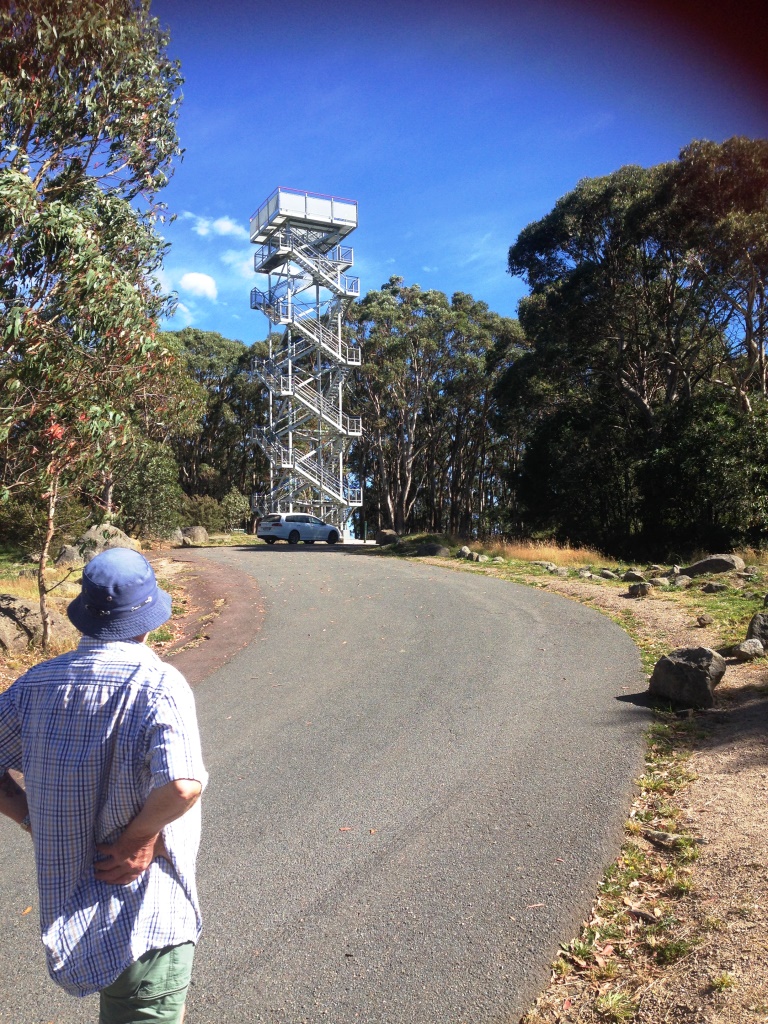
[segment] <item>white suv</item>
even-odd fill
[[[257,527],[257,537],[262,539],[268,544],[274,544],[276,540],[285,540],[290,544],[296,544],[300,541],[309,544],[322,540],[330,544],[336,544],[340,539],[339,529],[334,525],[325,523],[320,519],[312,515],[304,513],[288,513],[286,514],[269,514],[262,518]]]

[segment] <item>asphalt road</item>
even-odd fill
[[[195,689],[210,782],[204,798],[204,832],[198,879],[205,920],[185,1024],[317,1024],[514,1024],[543,986],[559,942],[571,937],[590,905],[596,881],[617,850],[633,778],[640,768],[645,711],[623,699],[644,687],[636,647],[609,619],[574,602],[494,579],[337,548],[275,546],[246,549],[206,549],[205,557],[258,578],[267,608],[261,636]],[[78,1024],[96,1019],[94,1000],[73,1001],[47,980],[37,933],[35,885],[29,847],[23,832],[4,828],[0,858],[0,923],[4,938],[0,982],[0,1021],[16,1024]]]

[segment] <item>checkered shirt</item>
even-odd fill
[[[41,931],[51,977],[72,995],[83,996],[105,988],[146,951],[197,940],[201,924],[194,871],[200,836],[200,802],[162,831],[172,864],[160,858],[129,885],[110,885],[94,877],[95,844],[114,842],[143,806],[152,789],[178,779],[194,779],[206,783],[192,692],[182,675],[143,644],[132,642],[103,642],[84,637],[76,650],[34,667],[0,695],[0,773],[9,768],[24,772],[39,886]]]

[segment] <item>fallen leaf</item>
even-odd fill
[[[352,830],[351,827],[340,827],[339,830],[341,832],[347,832]]]
[[[32,907],[30,906],[29,905],[26,909],[21,912],[21,916],[24,916],[28,914],[32,911]]]
[[[564,1001],[563,1006],[563,1010],[567,1011],[568,1010],[572,1007],[573,1003],[572,999],[568,998]]]
[[[377,831],[378,830],[373,828],[369,830],[369,834],[373,835],[373,833],[374,835]]]
[[[531,909],[536,908],[543,907],[547,904],[543,903],[537,903],[535,904],[528,905],[527,904],[526,909]]]

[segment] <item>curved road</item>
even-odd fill
[[[641,766],[644,711],[618,699],[643,687],[636,648],[618,627],[596,612],[559,597],[483,576],[363,554],[359,548],[277,547],[205,550],[205,557],[257,578],[267,607],[261,636],[195,690],[211,782],[206,793],[199,879],[205,919],[186,1024],[353,1024],[514,1024],[544,985],[559,941],[568,940],[586,912],[602,869],[616,853],[633,778]],[[26,836],[4,830],[0,862],[0,916],[7,962],[0,977],[0,1022],[71,1024],[95,1020],[94,1000],[72,1001],[46,979],[36,928],[36,896]]]

